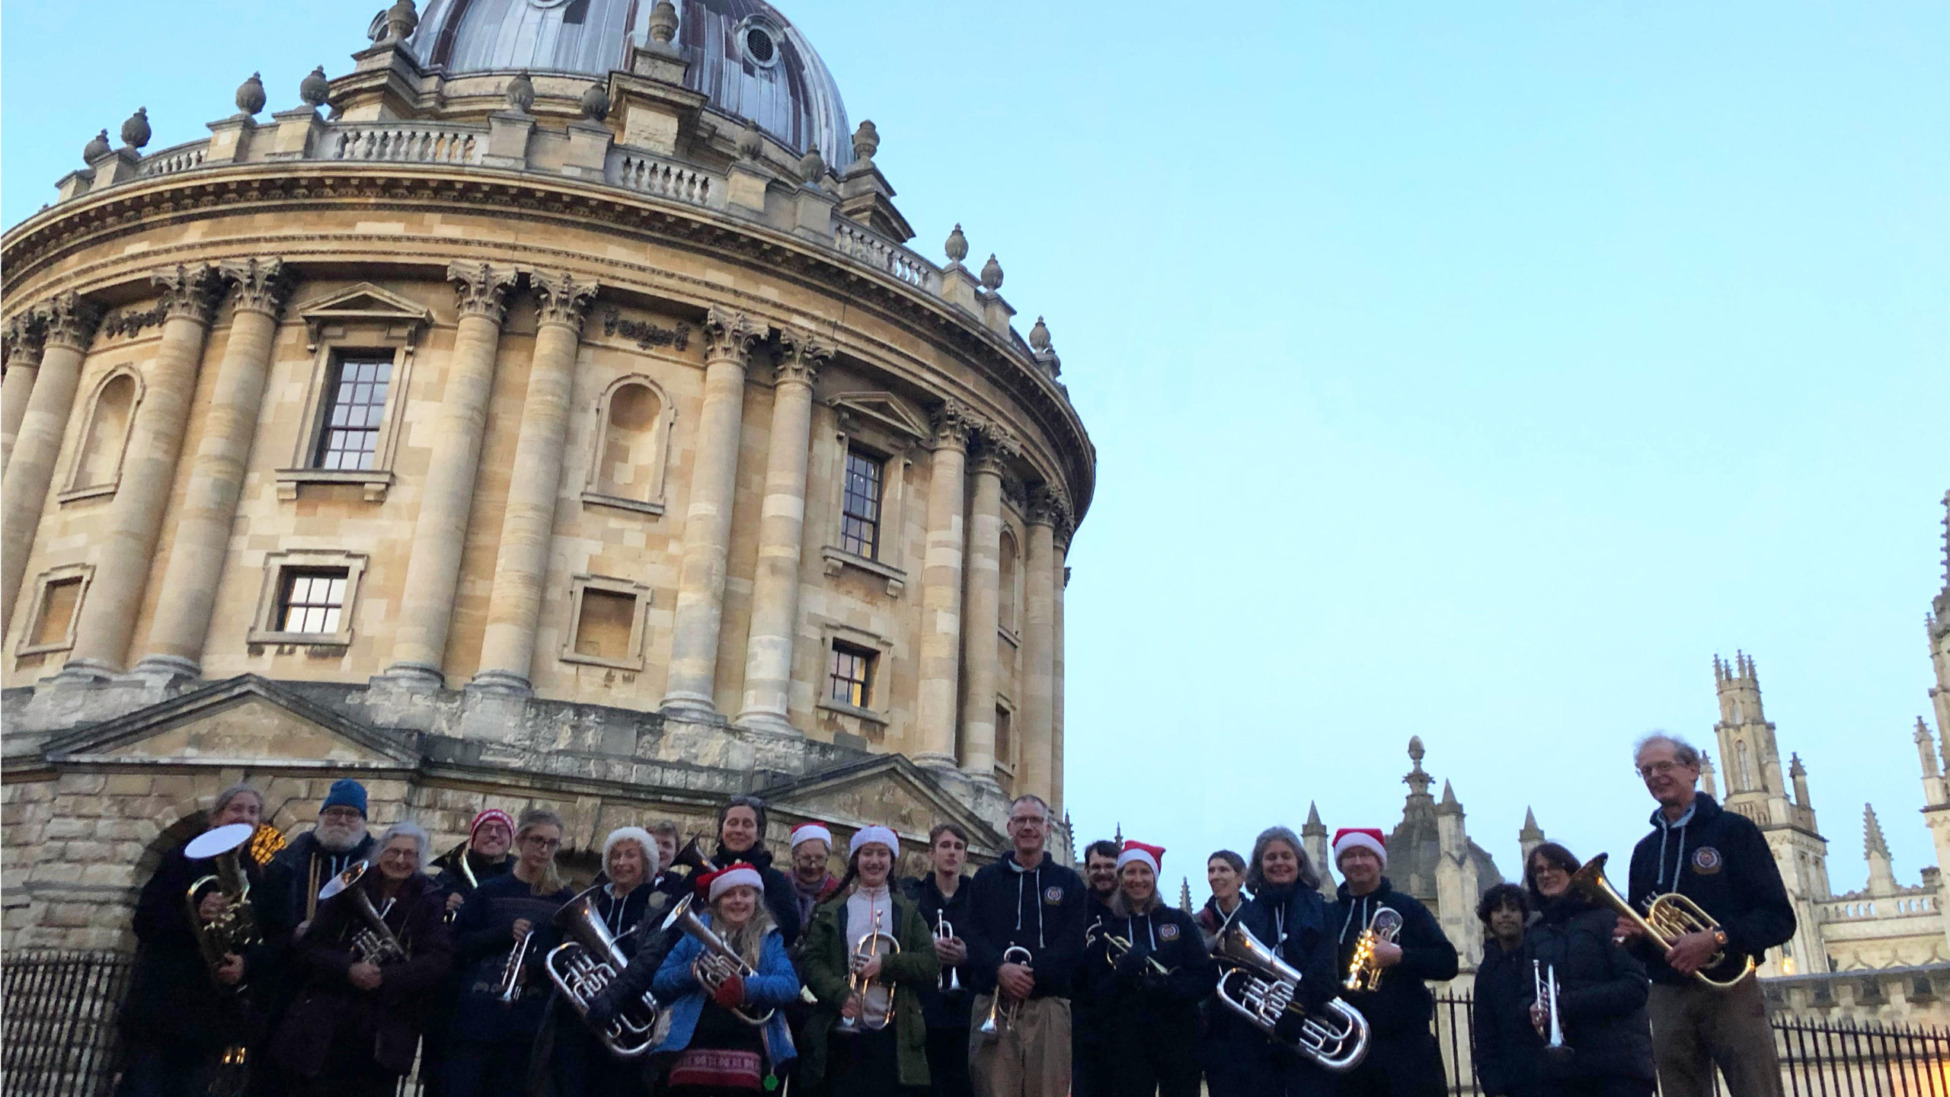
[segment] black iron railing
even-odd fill
[[[9,1097],[105,1097],[118,1065],[114,1014],[126,991],[132,959],[125,953],[40,950],[11,951],[0,962],[0,996],[4,1003],[4,1048],[0,1050],[0,1067]]]

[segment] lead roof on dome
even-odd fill
[[[853,161],[851,130],[837,85],[812,46],[775,8],[761,0],[680,0],[676,45],[689,63],[684,85],[707,96],[713,110],[751,122],[798,154],[816,146],[829,167],[837,171]],[[422,62],[453,75],[497,71],[569,72],[598,77],[628,66],[629,44],[649,44],[648,23],[654,0],[431,0],[409,46]]]

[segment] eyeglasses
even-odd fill
[[[560,839],[550,839],[535,835],[529,835],[522,839],[522,843],[540,848],[553,850],[559,848],[562,843]]]
[[[333,807],[320,812],[320,819],[335,822],[351,822],[362,818],[362,814],[353,808],[339,807]]]
[[[1047,818],[1039,816],[1027,816],[1023,817],[1012,817],[1009,821],[1010,826],[1031,826],[1040,827],[1047,826]]]
[[[1660,761],[1637,767],[1638,774],[1643,778],[1648,779],[1656,775],[1666,775],[1687,768],[1675,762],[1669,761]]]

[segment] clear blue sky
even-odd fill
[[[997,251],[1024,326],[1045,313],[1101,459],[1099,494],[1074,546],[1068,608],[1069,801],[1083,838],[1123,828],[1166,845],[1169,883],[1273,821],[1298,826],[1313,798],[1331,826],[1396,822],[1410,733],[1426,739],[1430,771],[1455,782],[1473,834],[1511,875],[1524,805],[1580,854],[1628,848],[1651,807],[1629,769],[1628,743],[1655,726],[1706,739],[1716,715],[1709,658],[1741,647],[1757,658],[1769,716],[1807,764],[1838,890],[1861,886],[1861,805],[1875,801],[1905,881],[1931,860],[1910,733],[1931,681],[1921,617],[1942,582],[1941,497],[1950,484],[1950,354],[1945,353],[1950,257],[1950,9],[1938,4],[1064,4],[785,0],[840,82],[852,116],[877,122],[881,164],[930,257],[959,220],[978,259]],[[4,222],[14,224],[45,201],[93,133],[148,105],[158,148],[203,135],[253,68],[283,110],[313,64],[340,75],[378,3],[9,3],[4,8]]]

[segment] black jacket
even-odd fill
[[[1267,884],[1235,913],[1233,924],[1245,928],[1302,975],[1298,1001],[1311,1013],[1316,1012],[1339,993],[1330,908],[1316,889],[1296,885],[1278,886]],[[1214,1009],[1227,1010],[1223,1003],[1215,1002]]]
[[[969,924],[962,934],[970,951],[969,972],[973,979],[972,993],[992,993],[1005,950],[1012,945],[1028,949],[1036,983],[1032,997],[1070,998],[1084,942],[1087,888],[1078,873],[1055,862],[1047,853],[1034,871],[1019,870],[1012,850],[998,861],[979,870],[971,881]]]
[[[1483,1092],[1491,1097],[1534,1097],[1538,1090],[1537,1059],[1543,1042],[1528,1019],[1527,1004],[1533,989],[1533,971],[1522,947],[1506,951],[1493,941],[1486,944],[1483,959],[1474,979],[1472,1046],[1473,1064]]]
[[[505,854],[497,860],[490,862],[463,846],[433,860],[431,864],[437,882],[444,894],[459,894],[464,898],[471,894],[477,884],[484,883],[509,871],[515,862],[513,854]],[[466,874],[460,870],[463,858],[475,877],[476,884],[470,884]]]
[[[245,954],[245,986],[239,990],[220,989],[202,955],[197,934],[192,927],[188,898],[191,884],[215,871],[212,860],[191,861],[178,849],[165,856],[140,894],[132,922],[138,945],[127,995],[118,1017],[128,1038],[213,1050],[243,1036],[246,1017],[244,994],[270,977],[272,946],[261,945]],[[258,908],[265,888],[254,864],[241,857],[251,889],[251,906]],[[260,932],[268,932],[259,913]]]
[[[1639,842],[1632,854],[1627,897],[1641,912],[1649,898],[1675,890],[1696,902],[1728,934],[1727,961],[1709,974],[1718,979],[1736,976],[1749,956],[1759,964],[1768,949],[1789,940],[1796,928],[1795,917],[1772,853],[1758,827],[1743,815],[1725,810],[1710,796],[1699,792],[1688,815],[1670,824],[1659,809],[1652,814],[1653,832]],[[1656,947],[1642,943],[1636,951],[1653,981],[1675,985],[1688,979],[1669,967]]]
[[[943,969],[941,978],[933,985],[921,988],[920,996],[927,1028],[967,1028],[971,1022],[972,992],[970,988],[972,977],[968,965]],[[944,899],[934,875],[930,874],[907,882],[903,891],[916,905],[924,922],[932,932],[943,917],[966,944],[970,915],[971,878],[963,876],[952,897]],[[946,995],[938,989],[952,970],[961,990],[957,995]]]
[[[456,966],[462,970],[461,992],[451,1028],[457,1040],[491,1044],[506,1039],[531,1039],[540,1027],[552,988],[542,964],[547,952],[562,940],[550,922],[555,912],[574,895],[566,888],[547,895],[533,895],[530,885],[510,873],[482,883],[463,904],[452,927]],[[506,965],[517,945],[511,927],[521,918],[530,921],[534,932],[522,963],[523,972],[516,1000],[506,1005],[499,1000]]]
[[[802,930],[797,897],[789,879],[773,865],[773,855],[761,843],[741,853],[733,854],[720,843],[713,857],[713,863],[723,868],[736,861],[748,863],[758,870],[764,882],[763,890],[766,906],[780,932],[785,946],[791,950]]]
[[[1525,967],[1534,961],[1556,975],[1559,1024],[1571,1052],[1565,1057],[1546,1055],[1540,1060],[1540,1077],[1554,1081],[1570,1079],[1633,1079],[1649,1082],[1654,1079],[1653,1051],[1646,1004],[1649,994],[1643,966],[1626,950],[1613,944],[1616,915],[1608,909],[1594,907],[1576,895],[1549,902],[1542,915],[1526,932],[1524,945]],[[1532,984],[1526,982],[1520,1001],[1524,1021],[1535,997]]]
[[[1118,916],[1113,910],[1093,935],[1084,955],[1081,982],[1086,985],[1104,1033],[1163,1027],[1180,1027],[1188,1038],[1196,1032],[1198,1003],[1210,993],[1217,977],[1215,967],[1191,915],[1160,902],[1149,913]],[[1106,933],[1127,940],[1132,946],[1123,958],[1116,957],[1108,944]],[[1168,973],[1158,973],[1145,958],[1155,959]]]
[[[318,892],[335,876],[354,863],[373,857],[375,838],[369,830],[359,843],[345,853],[332,853],[320,846],[314,832],[306,832],[294,839],[271,860],[264,873],[265,898],[260,907],[278,929],[288,932],[314,916]]]
[[[1385,876],[1376,891],[1354,898],[1343,882],[1328,916],[1337,940],[1337,970],[1344,978],[1362,931],[1366,928],[1376,909],[1385,906],[1400,912],[1404,922],[1396,942],[1403,954],[1399,964],[1383,972],[1378,991],[1347,991],[1344,996],[1367,1018],[1374,1033],[1382,1036],[1429,1024],[1434,1014],[1434,997],[1425,982],[1454,979],[1459,969],[1458,954],[1427,907],[1412,897],[1394,890]]]

